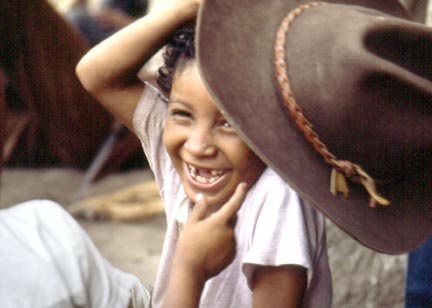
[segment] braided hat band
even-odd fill
[[[389,201],[378,194],[375,182],[373,178],[357,164],[346,160],[339,160],[329,151],[327,147],[319,138],[318,134],[313,130],[312,125],[305,117],[300,106],[296,102],[287,73],[287,65],[285,59],[286,50],[285,50],[287,34],[294,20],[302,13],[309,9],[327,4],[323,2],[312,2],[304,5],[301,5],[288,13],[281,23],[277,32],[274,48],[274,58],[275,71],[279,92],[283,100],[284,107],[288,109],[288,112],[292,120],[294,120],[298,128],[303,134],[305,138],[313,147],[316,152],[323,157],[324,161],[332,167],[330,182],[330,191],[333,195],[337,195],[340,191],[347,198],[349,194],[349,189],[346,180],[347,177],[351,182],[362,185],[370,195],[370,199],[369,206],[375,208],[377,203],[381,205],[390,205]]]

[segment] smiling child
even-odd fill
[[[190,200],[194,200],[197,193],[204,193],[210,206],[219,206],[225,203],[232,194],[239,183],[246,182],[250,188],[264,170],[265,166],[261,161],[238,136],[235,131],[229,124],[215,105],[210,95],[201,80],[196,61],[190,59],[183,62],[176,72],[174,76],[163,134],[163,141],[172,162],[180,178],[186,194]]]
[[[184,221],[196,201],[197,194],[202,194],[211,210],[216,211],[228,201],[241,183],[246,183],[248,191],[236,218],[235,232],[237,252],[233,262],[219,274],[206,282],[200,301],[201,307],[330,307],[332,295],[331,279],[327,257],[324,218],[300,199],[293,189],[280,178],[273,170],[267,167],[240,137],[214,103],[214,99],[203,83],[195,57],[193,25],[200,3],[192,0],[180,1],[164,1],[149,14],[95,47],[82,59],[77,67],[77,73],[84,87],[121,121],[137,134],[160,189],[165,205],[167,220],[167,231],[152,300],[153,307],[163,307],[172,265]],[[159,71],[157,80],[162,92],[148,83],[143,84],[136,76],[141,66],[166,42],[169,37],[164,56],[165,64]]]

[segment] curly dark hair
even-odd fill
[[[161,89],[167,93],[170,93],[175,70],[179,60],[191,59],[195,58],[195,48],[194,43],[195,33],[195,29],[194,25],[184,25],[174,32],[167,44],[163,53],[164,65],[158,69],[156,79],[157,83]]]

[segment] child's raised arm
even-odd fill
[[[76,68],[77,75],[86,90],[93,96],[121,122],[131,129],[134,110],[144,87],[143,83],[138,79],[137,74],[140,69],[163,45],[170,34],[181,24],[194,19],[196,16],[200,0],[168,0],[162,2],[152,10],[149,14],[116,33],[93,48],[81,59]]]

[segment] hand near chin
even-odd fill
[[[195,205],[184,227],[178,243],[175,259],[176,265],[187,267],[187,268],[205,279],[215,276],[231,263],[235,256],[236,248],[234,229],[236,219],[236,215],[242,204],[246,194],[247,190],[245,183],[241,183],[237,187],[234,193],[228,201],[216,212],[209,214],[209,208],[204,196],[199,199]]]

